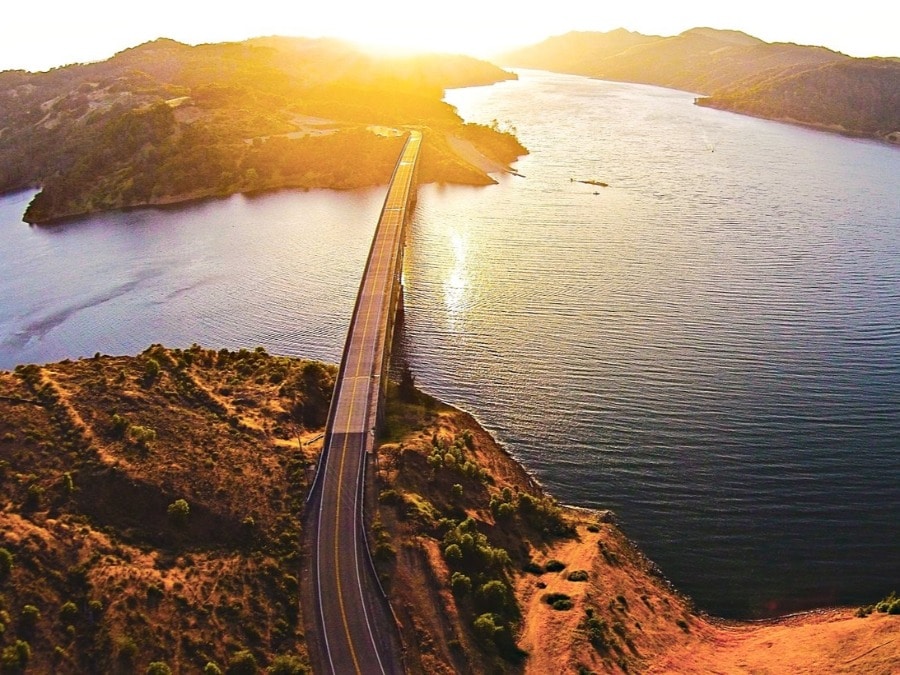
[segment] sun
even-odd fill
[[[483,58],[547,37],[541,32],[547,27],[539,21],[524,21],[523,11],[519,10],[517,19],[509,14],[509,6],[504,3],[489,3],[473,0],[456,0],[444,3],[426,3],[410,0],[387,0],[378,3],[349,1],[341,4],[339,13],[332,4],[306,5],[303,12],[284,17],[282,34],[341,38],[366,48],[391,53],[429,52],[465,54]]]
[[[438,26],[432,21],[422,23],[419,13],[413,16],[396,14],[390,17],[375,16],[369,21],[348,21],[335,29],[336,35],[367,49],[384,53],[397,54],[432,52],[443,53],[466,54],[479,57],[486,57],[508,48],[508,40],[504,41],[501,36],[485,27],[481,29],[472,25],[471,18],[449,16]]]

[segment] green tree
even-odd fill
[[[183,527],[187,522],[190,512],[190,508],[188,502],[183,499],[177,499],[167,507],[167,513],[170,520],[173,524],[179,527]]]

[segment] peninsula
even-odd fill
[[[334,366],[252,350],[170,349],[155,344],[136,357],[101,356],[40,366],[28,365],[0,374],[0,655],[3,672],[233,672],[306,673],[309,665],[304,626],[308,608],[299,553],[305,496],[314,474],[335,376]],[[724,622],[707,616],[676,590],[616,525],[614,514],[561,506],[468,415],[420,392],[406,376],[389,393],[385,429],[372,467],[367,510],[374,558],[399,623],[407,673],[583,673],[828,672],[891,673],[900,656],[896,635],[900,603],[891,596],[867,608],[834,608],[763,622]]]
[[[402,128],[414,127],[424,131],[421,181],[483,185],[495,182],[487,173],[501,171],[526,151],[512,134],[493,126],[466,124],[442,98],[445,88],[486,84],[516,77],[489,63],[462,56],[374,57],[338,40],[271,37],[240,42],[192,46],[163,38],[120,52],[104,62],[66,66],[42,73],[7,71],[0,73],[0,192],[40,187],[23,218],[30,223],[45,223],[95,212],[286,188],[353,188],[387,183],[402,142]]]

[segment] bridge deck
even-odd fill
[[[319,652],[322,670],[337,673],[402,673],[393,621],[369,562],[362,519],[362,503],[366,454],[373,449],[385,367],[389,352],[399,288],[405,230],[422,133],[411,132],[394,172],[369,255],[353,314],[331,408],[323,452],[309,507],[319,506],[314,524],[313,563],[314,586],[318,596],[318,631],[321,642]]]

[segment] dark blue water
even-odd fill
[[[759,616],[826,604],[871,602],[900,586],[900,287],[900,149],[696,107],[690,95],[662,89],[525,72],[519,81],[449,94],[466,118],[513,124],[532,153],[516,166],[527,178],[504,177],[490,189],[422,187],[405,268],[407,321],[402,348],[423,387],[474,412],[561,501],[616,510],[626,532],[705,610],[730,616]],[[235,347],[263,345],[273,352],[337,360],[384,190],[356,193],[308,192],[214,201],[175,210],[143,210],[92,218],[55,228],[31,228],[19,222],[29,194],[0,198],[0,367],[103,353],[135,353],[154,343]],[[608,189],[572,182],[572,178],[603,180]]]

